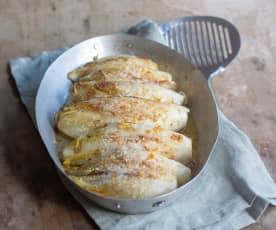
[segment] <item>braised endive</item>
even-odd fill
[[[158,126],[147,126],[128,123],[116,123],[114,124],[110,124],[102,128],[95,128],[91,129],[87,137],[79,138],[71,142],[68,146],[63,149],[61,154],[63,158],[76,154],[93,152],[97,150],[106,151],[113,149],[115,147],[122,147],[126,145],[131,146],[159,154],[182,163],[189,163],[192,159],[192,143],[191,139],[181,134],[169,130],[165,130]]]
[[[127,97],[107,97],[103,98],[94,98],[87,101],[80,102],[64,107],[57,113],[56,120],[58,129],[65,134],[74,138],[87,135],[91,127],[102,127],[110,123],[118,123],[122,122],[160,126],[162,128],[172,130],[178,130],[184,127],[187,121],[189,109],[183,106],[172,104],[167,104],[159,103],[149,100],[139,98]]]
[[[76,102],[90,99],[94,97],[100,97],[123,96],[127,96],[134,97],[143,98],[159,102],[171,104],[176,104],[180,105],[184,103],[186,97],[184,93],[178,93],[170,89],[165,88],[153,83],[147,82],[142,82],[120,81],[90,81],[84,82],[73,83],[71,91],[71,97],[72,101]]]
[[[72,83],[69,101],[56,113],[56,125],[60,138],[67,141],[60,142],[58,149],[61,162],[67,175],[77,184],[85,189],[107,197],[126,198],[145,198],[158,196],[171,191],[188,181],[191,177],[191,170],[188,166],[192,160],[192,140],[188,137],[177,132],[186,126],[189,109],[182,104],[187,104],[187,99],[184,93],[175,91],[175,83],[170,73],[160,70],[158,65],[151,60],[133,56],[119,56],[99,59],[88,63],[68,73],[68,77]]]
[[[189,180],[191,175],[191,170],[187,167],[175,161],[169,159],[160,155],[127,146],[126,147],[110,149],[107,151],[97,151],[68,157],[62,162],[67,173],[76,183],[90,191],[92,191],[108,197],[131,198],[136,198],[153,197],[171,191]]]

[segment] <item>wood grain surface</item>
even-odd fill
[[[60,182],[53,165],[47,154],[38,134],[19,99],[18,93],[12,80],[6,63],[10,58],[33,55],[44,50],[51,50],[79,42],[94,36],[118,31],[143,19],[150,18],[160,22],[180,16],[197,15],[213,15],[226,18],[234,23],[238,28],[242,36],[242,48],[239,55],[224,73],[214,79],[213,83],[220,106],[227,116],[231,119],[250,136],[259,152],[274,180],[276,179],[276,143],[275,139],[276,129],[276,64],[276,32],[275,28],[276,16],[276,0],[270,0],[234,0],[142,0],[138,1],[128,0],[113,1],[103,0],[62,0],[58,1],[32,0],[0,0],[0,78],[0,176],[0,229],[97,229],[97,227],[68,193]],[[270,229],[276,229],[276,208],[269,208],[259,222],[246,228],[251,230]]]

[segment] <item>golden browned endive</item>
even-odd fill
[[[127,68],[140,69],[158,70],[158,67],[156,63],[149,59],[140,58],[135,56],[122,55],[122,56],[109,57],[103,58],[89,62],[82,66],[68,73],[68,78],[72,81],[77,81],[81,79],[81,78],[90,74],[94,72],[103,71],[105,71],[105,73],[108,73],[116,71],[121,71]]]
[[[94,97],[100,97],[123,96],[127,96],[143,98],[151,100],[158,102],[181,105],[185,101],[186,97],[184,93],[179,93],[174,91],[170,89],[165,88],[153,83],[147,82],[142,82],[120,81],[91,81],[87,82],[81,82],[73,83],[71,91],[71,98],[73,102],[88,100]]]
[[[110,150],[105,152],[99,151],[84,154],[76,155],[69,157],[63,161],[64,168],[68,175],[80,186],[88,190],[108,197],[131,198],[144,198],[157,196],[171,191],[188,181],[191,176],[191,170],[187,167],[180,163],[169,159],[160,155],[127,146],[126,147]]]
[[[133,146],[137,146],[144,150],[160,154],[168,158],[184,163],[189,163],[192,159],[192,140],[188,137],[173,131],[163,129],[158,126],[146,126],[138,124],[126,123],[117,123],[113,124],[110,124],[105,127],[91,129],[87,137],[79,138],[73,141],[61,151],[62,159],[76,154],[93,152],[100,149],[106,151],[110,150],[115,147],[122,147],[126,145]]]
[[[91,128],[96,127],[102,127],[108,124],[124,122],[148,125],[155,125],[165,129],[174,130],[179,130],[185,126],[188,118],[189,109],[183,106],[172,104],[168,104],[158,103],[147,99],[128,97],[107,97],[103,98],[94,98],[87,101],[79,102],[72,105],[63,107],[57,114],[56,119],[58,129],[65,134],[74,138],[81,136],[86,136]]]

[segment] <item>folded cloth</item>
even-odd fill
[[[84,197],[65,183],[66,187],[101,229],[127,229],[131,230],[140,229],[159,230],[166,229],[238,229],[255,222],[262,214],[269,204],[276,205],[276,186],[267,171],[256,150],[247,136],[240,130],[219,111],[219,120],[220,130],[217,144],[204,170],[192,187],[177,202],[166,208],[149,214],[129,215],[120,214],[102,209]],[[21,98],[35,124],[34,111],[34,107],[35,97],[41,80],[47,68],[58,56],[64,52],[67,48],[64,49],[42,53],[33,57],[27,57],[14,59],[10,61],[10,68]],[[123,32],[141,36],[166,44],[162,35],[162,31],[156,23],[149,20],[145,20]]]

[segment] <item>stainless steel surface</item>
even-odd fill
[[[166,22],[161,25],[164,35],[168,42],[169,47],[175,50],[181,54],[187,59],[189,60],[201,70],[207,78],[213,73],[219,69],[224,68],[235,58],[240,48],[240,38],[239,33],[235,27],[229,22],[220,18],[209,16],[192,16],[190,17],[176,18],[176,19]]]
[[[218,131],[218,122],[216,106],[212,93],[208,85],[208,81],[198,69],[181,55],[169,48],[153,41],[129,35],[116,34],[93,38],[74,46],[63,54],[50,66],[45,74],[38,91],[36,102],[36,118],[39,131],[48,151],[64,181],[89,199],[101,206],[114,211],[133,214],[151,212],[167,206],[180,197],[185,200],[186,194],[190,193],[193,186],[196,186],[196,181],[199,175],[206,163],[211,153],[216,142]],[[108,56],[120,55],[122,54],[136,55],[152,59],[160,65],[163,69],[172,73],[179,89],[185,91],[189,99],[188,107],[191,109],[191,114],[195,122],[198,133],[197,154],[197,170],[193,179],[186,184],[169,193],[157,197],[145,199],[116,199],[105,197],[99,195],[85,190],[77,185],[65,174],[60,162],[56,151],[55,134],[54,128],[55,124],[54,120],[55,114],[64,103],[69,91],[70,83],[66,76],[69,71],[91,60],[95,57],[101,58]]]

